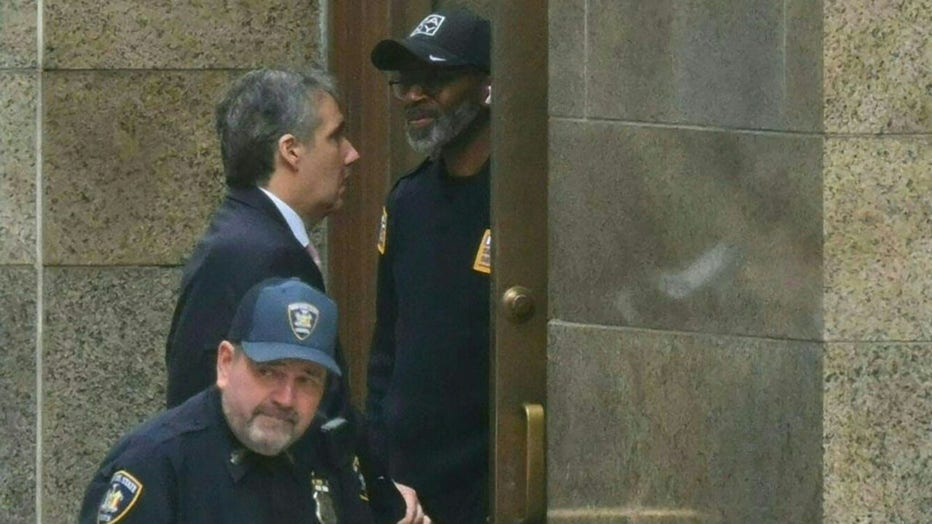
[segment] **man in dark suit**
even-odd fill
[[[299,73],[261,70],[250,72],[235,82],[216,110],[216,123],[228,192],[186,266],[167,346],[168,383],[167,404],[172,408],[215,382],[215,350],[230,324],[237,302],[253,284],[270,277],[296,277],[323,291],[323,277],[308,248],[311,244],[306,230],[340,207],[349,166],[360,157],[344,134],[343,117],[336,99],[332,80],[322,72]]]
[[[216,109],[216,124],[228,192],[186,266],[166,348],[168,376],[167,405],[172,408],[215,383],[216,349],[230,325],[236,306],[248,289],[258,282],[271,277],[295,277],[324,292],[324,283],[307,230],[341,206],[349,166],[360,157],[344,133],[345,129],[332,78],[322,71],[298,72],[257,69],[236,80]],[[364,489],[346,488],[346,484],[362,484],[355,470],[353,446],[361,420],[353,415],[346,378],[332,381],[318,415],[319,425],[342,418],[350,422],[343,427],[349,437],[315,438],[315,455],[332,456],[343,482],[332,477],[328,489],[339,506],[343,505],[341,522],[367,522],[345,508],[368,496]],[[335,357],[340,368],[347,369],[342,353],[338,348]],[[355,498],[346,492],[356,490]]]

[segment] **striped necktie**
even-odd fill
[[[311,240],[305,248],[319,269],[321,266],[321,260],[320,255],[318,251]]]

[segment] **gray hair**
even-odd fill
[[[338,98],[334,78],[324,70],[315,67],[303,72],[265,69],[255,70],[243,75],[232,84],[215,110],[215,125],[220,144],[226,184],[231,187],[264,186],[273,172],[278,139],[285,134],[292,134],[302,141],[309,140],[319,124],[318,108],[321,95],[326,94]]]

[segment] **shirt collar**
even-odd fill
[[[264,188],[258,187],[266,195],[267,195],[279,211],[285,220],[294,236],[304,248],[311,242],[305,225],[300,216],[287,204],[271,192]]]

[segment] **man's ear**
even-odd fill
[[[488,82],[483,86],[484,92],[483,104],[487,107],[491,106],[492,98],[492,86],[490,82]]]
[[[278,141],[278,153],[284,163],[293,169],[297,169],[297,166],[300,155],[298,149],[301,144],[293,134],[285,134],[280,137]]]
[[[229,381],[230,372],[236,349],[230,342],[223,340],[218,347],[217,356],[216,371],[217,379],[216,384],[221,389],[225,388]]]

